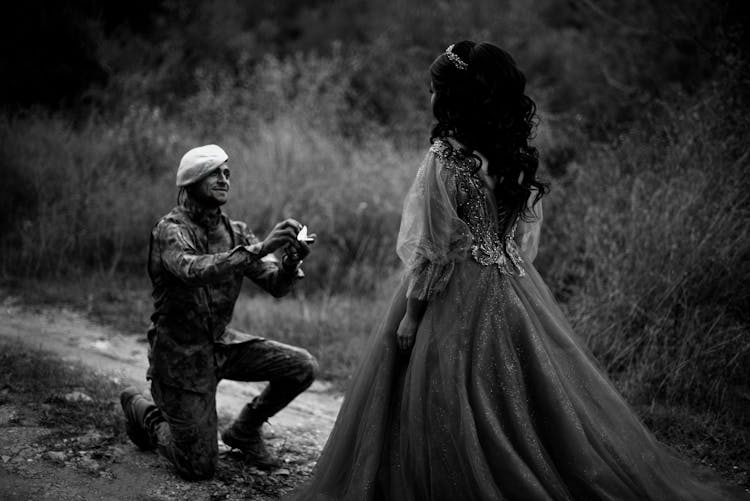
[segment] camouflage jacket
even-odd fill
[[[276,260],[259,258],[244,247],[261,243],[244,223],[231,220],[221,211],[205,211],[189,200],[175,208],[158,222],[152,230],[149,249],[148,270],[152,282],[154,310],[148,336],[150,345],[148,378],[155,377],[167,384],[194,391],[209,391],[216,383],[214,349],[214,343],[232,344],[261,338],[227,328],[245,276],[276,297],[284,296],[303,274],[298,269],[286,270]]]

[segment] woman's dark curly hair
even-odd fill
[[[454,44],[451,51],[467,66],[461,68],[444,53],[435,59],[430,68],[434,96],[433,111],[437,124],[432,128],[431,143],[437,138],[453,137],[470,152],[476,150],[488,159],[488,173],[496,179],[495,195],[501,215],[500,227],[506,230],[519,217],[527,217],[531,214],[526,203],[534,191],[534,204],[548,191],[548,186],[535,178],[538,165],[538,150],[529,144],[536,121],[536,104],[524,92],[526,79],[507,52],[493,44],[484,42],[462,41]]]

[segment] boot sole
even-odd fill
[[[281,467],[281,461],[275,458],[269,458],[258,456],[244,448],[245,444],[237,440],[225,432],[221,434],[221,438],[224,444],[234,449],[240,450],[244,456],[244,461],[246,464],[254,466],[260,469],[267,470],[277,469]]]

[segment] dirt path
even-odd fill
[[[0,405],[0,424],[3,428],[0,441],[0,499],[150,499],[274,499],[279,490],[274,488],[275,483],[294,484],[289,476],[309,473],[311,464],[297,464],[270,474],[246,468],[226,448],[222,448],[222,462],[226,466],[215,481],[199,483],[184,483],[170,471],[169,465],[155,454],[138,452],[131,444],[106,445],[105,436],[88,449],[55,453],[66,448],[64,443],[53,443],[54,430],[34,426],[34,421],[14,426],[21,409]],[[19,341],[57,353],[64,360],[80,362],[125,386],[132,384],[146,390],[147,346],[143,337],[123,334],[91,322],[76,312],[57,308],[29,309],[17,305],[7,298],[0,307],[0,337]],[[341,400],[326,384],[315,382],[311,388],[270,420],[270,443],[277,452],[287,453],[287,461],[309,463],[323,445],[334,422]],[[217,405],[220,421],[227,422],[262,388],[263,384],[222,381],[218,388]],[[106,458],[107,468],[99,468],[97,460]]]

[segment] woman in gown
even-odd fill
[[[525,78],[505,51],[492,44],[463,41],[449,47],[431,66],[433,111],[438,122],[432,133],[432,145],[406,198],[397,249],[407,271],[353,378],[334,427],[309,483],[293,496],[300,500],[447,500],[692,500],[747,499],[740,488],[725,485],[709,475],[699,479],[698,470],[672,455],[646,429],[575,334],[533,265],[542,217],[540,199],[546,187],[536,180],[537,151],[528,144],[535,112],[534,102],[524,94]]]

